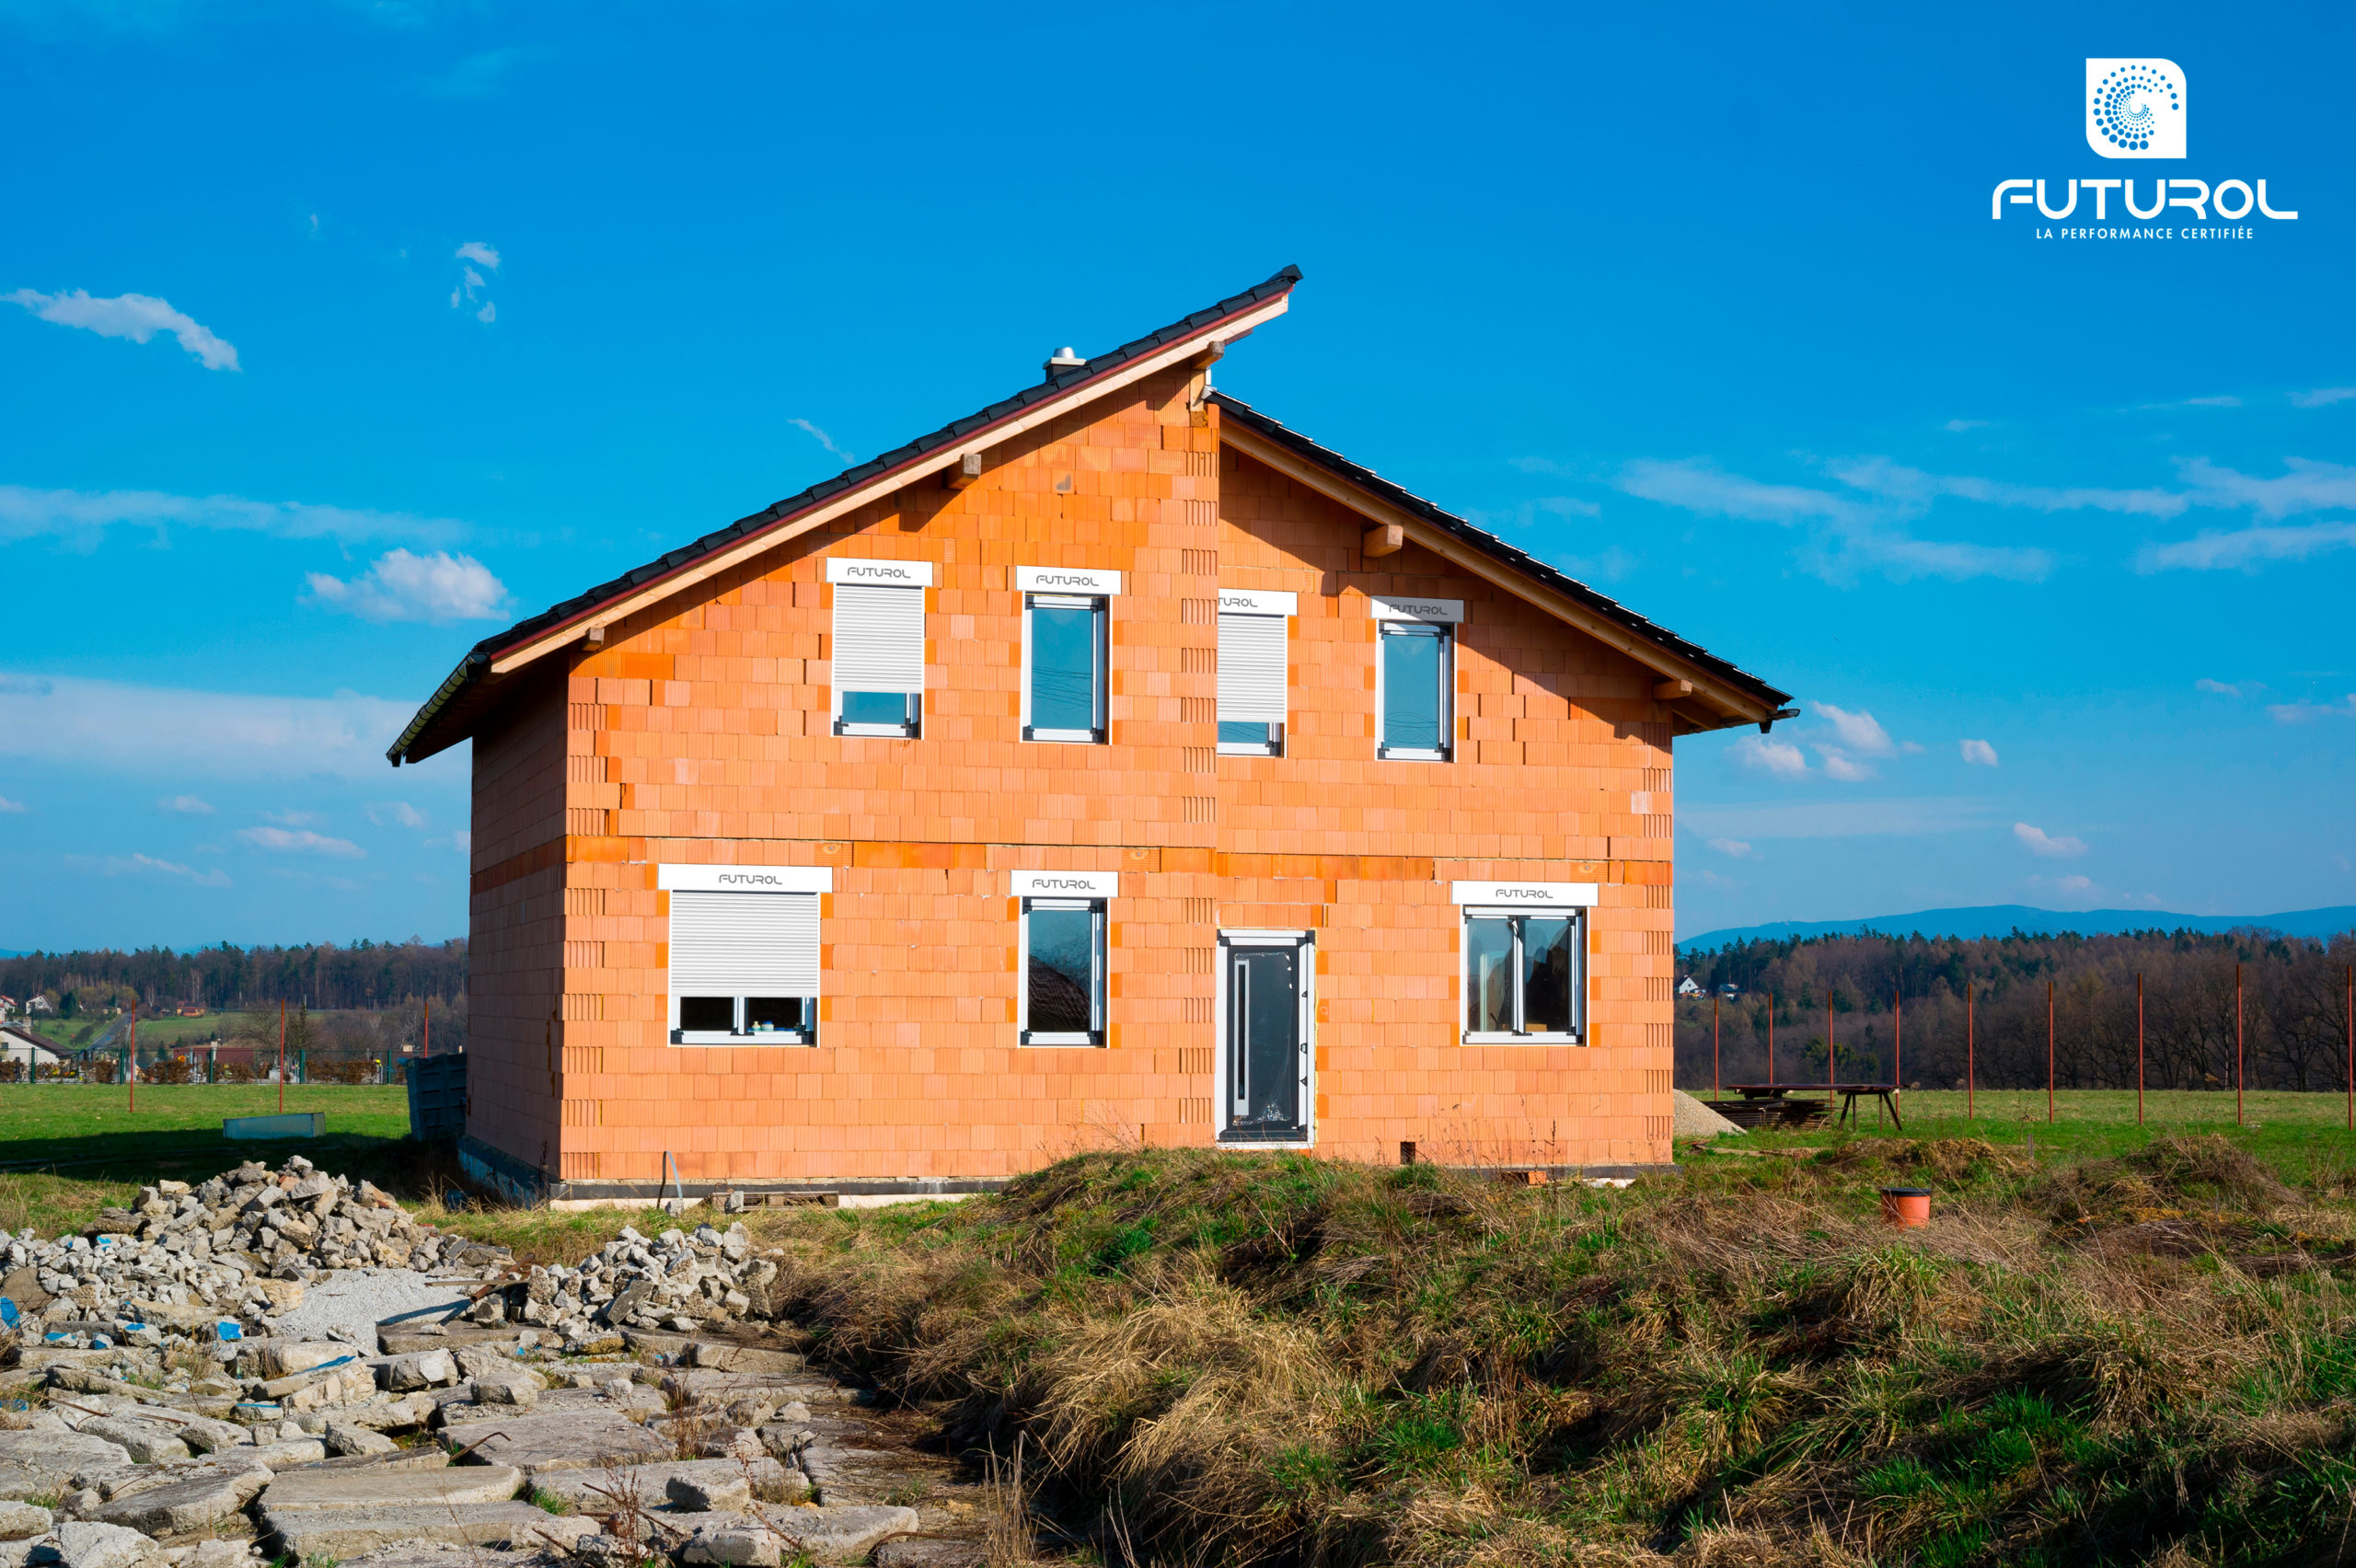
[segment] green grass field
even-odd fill
[[[1862,1126],[1752,1132],[1727,1141],[1731,1147],[1825,1147],[1851,1136],[1979,1137],[2015,1152],[2035,1152],[2042,1159],[2079,1159],[2113,1157],[2140,1147],[2162,1133],[2217,1133],[2295,1182],[2356,1167],[2356,1138],[2347,1131],[2347,1102],[2344,1093],[2252,1092],[2244,1097],[2245,1123],[2237,1126],[2232,1092],[2148,1091],[2143,1098],[2145,1123],[2136,1124],[2136,1095],[2131,1090],[2070,1090],[2056,1094],[2054,1121],[2047,1122],[2047,1095],[2041,1090],[1979,1090],[1967,1119],[1965,1094],[1950,1090],[1912,1090],[1899,1098],[1903,1131],[1878,1117],[1878,1108],[1861,1101]]]

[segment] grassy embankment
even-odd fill
[[[2180,1128],[2138,1131],[2098,1097],[2067,1096],[2061,1127],[1983,1113],[1974,1137],[1831,1134],[1750,1135],[1624,1192],[1500,1186],[1443,1172],[1194,1151],[1106,1152],[1063,1161],[994,1199],[893,1210],[760,1214],[756,1229],[789,1252],[798,1314],[836,1363],[944,1412],[954,1443],[1023,1456],[1040,1511],[1079,1555],[1195,1562],[1453,1563],[2246,1563],[2340,1562],[2356,1535],[2356,1154],[2336,1098],[2251,1097],[2253,1127]],[[550,1257],[574,1256],[638,1215],[443,1214],[430,1218]],[[1937,1190],[1936,1223],[1901,1235],[1877,1224],[1874,1187],[1896,1180]],[[1936,1096],[1915,1094],[1910,1134],[1941,1132]]]

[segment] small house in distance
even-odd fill
[[[473,741],[469,1103],[462,1156],[479,1175],[558,1201],[650,1195],[674,1174],[688,1190],[830,1191],[850,1203],[983,1189],[1071,1151],[1107,1145],[1192,1145],[1605,1174],[1671,1159],[1672,742],[1680,735],[1785,718],[1787,695],[1210,385],[1226,348],[1283,314],[1300,274],[1292,270],[1091,360],[1063,352],[1015,395],[593,588],[476,646],[390,748],[396,767]]]

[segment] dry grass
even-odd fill
[[[1379,1170],[1297,1159],[1127,1150],[1080,1156],[959,1208],[795,1216],[772,1232],[790,1253],[786,1280],[825,1354],[910,1401],[938,1401],[955,1443],[1029,1463],[1022,1505],[1107,1562],[1457,1565],[2283,1562],[2356,1522],[2356,1317],[2346,1284],[2352,1216],[2321,1183],[2298,1191],[2217,1138],[2161,1139],[2131,1153],[2060,1170],[1980,1140],[1854,1140],[1799,1160],[1713,1160],[1683,1178],[1617,1193],[1502,1187],[1421,1167]],[[1900,1180],[1938,1188],[1940,1216],[1927,1229],[1895,1234],[1877,1224],[1874,1186]],[[2195,1221],[2164,1247],[2139,1227]]]

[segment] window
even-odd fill
[[[831,871],[822,868],[751,868],[659,866],[657,885],[669,894],[670,1042],[675,1044],[815,1044],[818,1025],[820,896],[831,888]]]
[[[1584,957],[1581,912],[1572,909],[1536,911],[1466,909],[1464,933],[1466,1015],[1464,1028],[1467,1042],[1552,1039],[1567,1044],[1583,1041]]]
[[[1106,665],[1110,598],[1119,593],[1119,572],[1018,567],[1016,586],[1024,593],[1022,734],[1024,740],[1102,744],[1106,739]]]
[[[1219,596],[1217,720],[1218,750],[1229,755],[1281,755],[1287,712],[1288,618],[1297,611],[1296,594],[1222,590]]]
[[[1106,911],[1118,885],[1116,874],[1017,872],[1012,874],[1012,892],[1020,900],[1021,989],[1019,995],[1019,1041],[1025,1045],[1103,1045],[1105,1041]]]
[[[924,599],[932,574],[930,562],[864,560],[829,557],[826,569],[834,596],[832,655],[835,734],[913,737],[920,732],[925,641]]]
[[[1452,662],[1453,627],[1464,618],[1461,601],[1375,597],[1371,600],[1379,635],[1380,755],[1386,758],[1448,761],[1452,754]]]

